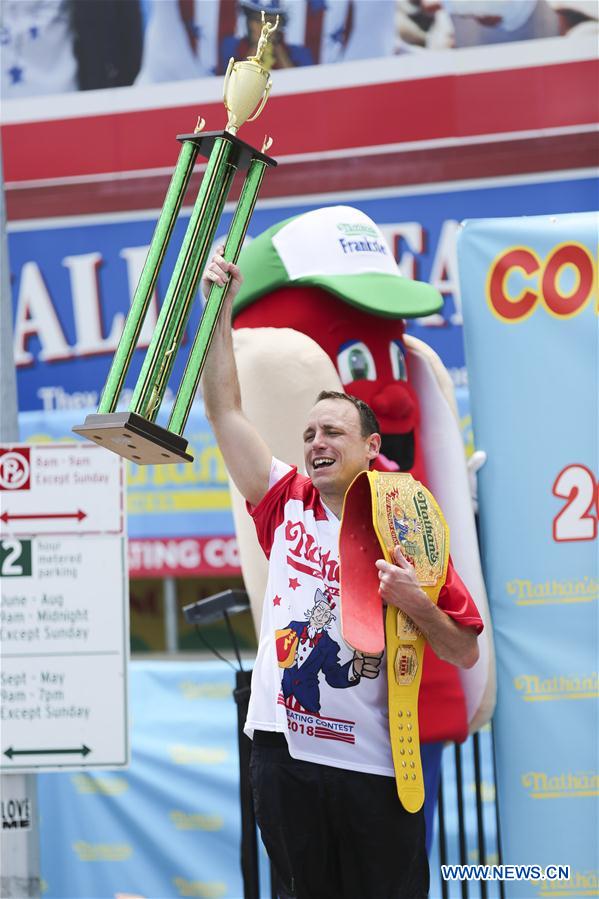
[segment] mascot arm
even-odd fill
[[[479,658],[473,668],[459,670],[466,699],[470,731],[478,730],[490,719],[495,705],[495,661],[490,611],[482,571],[463,443],[452,381],[442,362],[432,349],[416,338],[406,334],[405,342],[408,349],[411,379],[419,397],[421,412],[421,432],[430,489],[441,507],[450,529],[453,562],[475,602],[485,626],[478,640]]]

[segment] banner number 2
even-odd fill
[[[553,494],[557,497],[567,500],[566,504],[553,520],[553,537],[556,542],[591,540],[597,537],[597,519],[599,511],[599,485],[593,474],[586,466],[579,464],[572,464],[563,469],[557,476],[553,485]],[[591,510],[595,504],[595,511]]]

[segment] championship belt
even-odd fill
[[[384,473],[369,471],[360,473],[349,487],[344,500],[340,534],[341,629],[344,640],[354,649],[369,655],[379,654],[386,648],[389,707],[389,729],[398,794],[403,807],[410,812],[417,812],[424,804],[424,786],[420,753],[418,714],[418,695],[421,680],[425,638],[407,615],[393,606],[387,606],[384,616],[375,561],[382,556],[393,565],[393,551],[398,545],[407,560],[414,566],[419,585],[435,605],[446,577],[449,554],[449,531],[440,509],[430,492],[408,473]]]

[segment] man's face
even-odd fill
[[[317,403],[310,412],[303,436],[304,444],[304,457],[307,474],[321,493],[343,493],[358,473],[369,468],[370,461],[377,456],[380,443],[379,435],[370,435],[366,438],[362,434],[358,410],[348,401],[337,399],[325,399]]]

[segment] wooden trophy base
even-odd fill
[[[182,437],[132,412],[104,414],[89,414],[82,425],[72,428],[74,432],[139,465],[156,464],[169,464],[193,461],[193,456],[186,452],[188,441]]]

